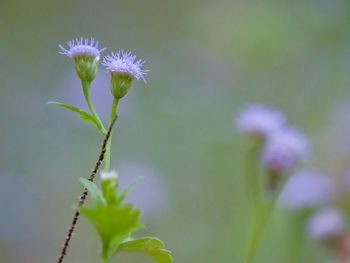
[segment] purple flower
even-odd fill
[[[287,171],[294,167],[298,160],[299,160],[306,156],[308,152],[308,144],[305,138],[302,133],[295,129],[286,128],[281,130],[270,135],[267,139],[267,141],[262,153],[262,165],[270,171],[275,172],[279,174]]]
[[[266,137],[275,132],[283,127],[286,121],[284,114],[276,109],[268,107],[258,104],[250,105],[242,110],[235,121],[235,126],[239,133],[251,135],[255,135],[263,137]]]
[[[307,233],[310,238],[314,240],[321,240],[319,241],[335,238],[341,236],[345,228],[344,218],[340,212],[335,209],[330,208],[326,208],[318,212],[311,217],[307,226]]]
[[[296,174],[290,177],[281,195],[280,199],[281,205],[287,208],[292,209],[315,207],[327,203],[333,197],[334,193],[334,184],[332,180],[328,177],[322,174],[310,171],[301,171]]]
[[[68,48],[68,49],[64,48],[62,45],[58,45],[61,50],[59,53],[67,56],[71,58],[74,58],[80,56],[84,56],[91,57],[96,60],[99,60],[100,56],[100,53],[105,50],[107,49],[105,48],[99,49],[99,42],[94,40],[94,38],[86,39],[82,38],[78,39],[72,40],[67,42]]]
[[[128,52],[121,50],[117,52],[107,56],[103,59],[103,63],[102,63],[106,68],[108,70],[112,72],[113,73],[124,73],[129,75],[130,77],[135,78],[138,80],[141,79],[145,82],[145,75],[147,74],[148,70],[143,70],[142,67],[145,63],[145,61],[143,60],[137,60],[137,57],[129,52]]]

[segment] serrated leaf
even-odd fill
[[[84,178],[80,178],[80,181],[83,185],[88,191],[90,193],[91,199],[97,203],[98,204],[105,204],[106,202],[106,201],[101,191],[96,184]]]
[[[121,243],[118,250],[121,251],[132,251],[143,252],[151,256],[159,263],[171,263],[173,262],[171,254],[171,252],[167,250],[163,249],[164,245],[164,244],[160,239],[152,237],[142,237],[144,238],[140,238],[132,240],[125,241]]]
[[[128,205],[117,203],[113,206],[107,205],[97,206],[93,208],[81,208],[81,213],[85,215],[92,223],[96,229],[101,239],[102,243],[102,258],[107,259],[115,252],[121,242],[131,235],[131,233],[143,225],[140,223],[140,217],[141,213],[139,209],[135,209],[132,205]]]
[[[141,176],[139,177],[134,180],[129,184],[127,186],[118,197],[120,202],[123,202],[127,196],[130,191],[134,188],[141,179],[143,179],[143,177]]]
[[[86,121],[92,124],[98,126],[96,127],[100,128],[100,124],[96,118],[94,116],[87,112],[75,106],[68,104],[61,103],[52,101],[48,102],[47,103],[47,104],[51,104],[59,106],[70,110],[77,113],[81,119]]]

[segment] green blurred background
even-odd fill
[[[294,124],[304,130],[312,144],[312,156],[306,165],[325,172],[341,181],[350,161],[350,90],[350,2],[346,0],[234,1],[164,0],[94,1],[0,0],[0,202],[0,262],[23,263],[55,262],[73,212],[71,205],[75,203],[81,188],[78,178],[87,176],[96,159],[102,138],[95,129],[85,124],[69,112],[45,103],[51,99],[85,107],[79,82],[74,72],[72,61],[58,54],[58,44],[80,36],[93,36],[111,51],[124,48],[147,60],[146,66],[150,71],[146,85],[138,81],[120,105],[120,115],[114,135],[112,165],[125,183],[141,175],[145,177],[129,198],[145,211],[143,221],[147,227],[135,235],[156,235],[163,239],[173,252],[175,262],[240,262],[246,240],[245,236],[248,225],[248,211],[242,175],[242,163],[246,146],[233,129],[234,114],[247,103],[260,102],[280,107]],[[285,262],[288,254],[288,219],[283,212],[277,211],[268,227],[259,252],[257,262]],[[87,221],[82,217],[65,262],[99,262],[99,238]],[[101,70],[92,88],[92,96],[100,114],[107,120],[111,100],[108,74]],[[309,244],[304,252],[304,262],[330,262],[318,246]],[[114,262],[153,262],[143,255],[121,254],[114,258]]]

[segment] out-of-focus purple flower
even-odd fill
[[[281,192],[280,202],[283,207],[290,209],[294,209],[314,207],[324,204],[330,201],[335,193],[334,190],[334,184],[332,180],[328,177],[322,174],[310,171],[301,171],[296,174],[290,177],[282,193]]]
[[[119,51],[110,55],[107,55],[103,60],[102,66],[103,65],[105,66],[107,70],[111,71],[113,73],[124,73],[129,75],[130,77],[135,78],[138,80],[141,79],[145,82],[145,75],[147,74],[148,70],[143,70],[142,67],[145,63],[145,61],[141,59],[142,60],[137,60],[137,57],[129,52],[128,52],[121,50]]]
[[[67,42],[68,48],[68,49],[64,48],[62,45],[58,45],[61,50],[59,53],[67,56],[71,58],[74,58],[80,56],[86,56],[91,57],[94,59],[99,60],[100,56],[100,53],[105,50],[107,49],[105,48],[99,49],[99,42],[94,40],[94,38],[89,39],[79,38],[81,39],[76,38],[78,39],[72,40]]]
[[[307,226],[307,233],[310,238],[314,240],[321,240],[319,241],[326,240],[336,238],[342,235],[345,229],[345,225],[343,216],[338,210],[331,208],[327,208],[316,213],[311,217]]]
[[[267,142],[263,150],[262,155],[262,163],[264,167],[273,172],[280,174],[285,172],[289,170],[294,167],[298,160],[302,159],[307,155],[308,151],[308,144],[306,139],[302,133],[295,129],[288,128],[284,128],[272,134],[268,137]]]
[[[283,113],[276,109],[264,106],[260,104],[252,104],[243,109],[239,114],[235,121],[235,125],[238,132],[242,134],[253,135],[262,137],[266,137],[280,129],[284,126],[286,121],[285,117]]]

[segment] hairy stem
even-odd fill
[[[111,148],[112,140],[112,135],[110,135],[110,137],[108,141],[107,142],[105,158],[104,163],[104,168],[107,172],[110,168]],[[110,116],[110,122],[111,124],[116,117],[117,115],[118,104],[119,100],[115,98],[114,99],[112,105]]]
[[[87,197],[88,193],[87,189],[85,187],[82,193],[79,197],[78,207],[77,210],[74,215],[73,218],[72,222],[69,228],[59,257],[57,262],[62,263],[65,256],[66,255],[69,244],[77,223],[80,213],[79,208],[83,206]],[[88,180],[92,182],[95,178],[98,171],[103,161],[105,156],[107,143],[117,117],[115,116],[111,123],[105,136],[102,144],[100,153],[97,161],[88,179]]]

